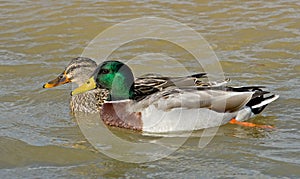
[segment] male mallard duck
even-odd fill
[[[74,90],[71,94],[76,95],[94,89],[99,86],[110,91],[107,100],[103,105],[100,113],[103,121],[109,125],[149,132],[161,132],[184,131],[218,126],[227,123],[232,119],[239,121],[245,121],[255,114],[259,113],[270,103],[280,97],[270,93],[261,89],[263,87],[248,86],[250,87],[233,87],[223,86],[219,87],[213,86],[176,86],[172,85],[160,90],[144,90],[135,85],[133,73],[129,67],[123,63],[118,61],[105,61],[97,68],[92,76],[86,83]]]
[[[97,66],[96,62],[91,59],[83,57],[78,57],[73,59],[72,59],[63,72],[56,78],[43,85],[43,88],[50,88],[69,83],[73,82],[80,86],[92,75]],[[135,82],[136,89],[141,89],[144,93],[149,89],[148,93],[153,93],[153,91],[158,91],[162,88],[175,84],[181,86],[198,85],[202,85],[207,84],[199,80],[199,78],[205,77],[205,73],[199,73],[191,76],[185,77],[163,77],[156,75],[152,74],[148,74],[143,76],[136,79]],[[92,90],[85,93],[80,94],[71,97],[70,106],[72,112],[79,112],[94,113],[98,112],[107,96],[108,92],[106,89],[96,88]],[[220,83],[208,84],[209,85],[221,85],[227,82]]]

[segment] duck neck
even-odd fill
[[[116,101],[120,100],[133,99],[134,97],[134,82],[133,77],[131,78],[126,77],[122,75],[118,76],[117,75],[112,85],[110,90],[110,94],[108,100],[109,101]]]
[[[125,87],[121,87],[119,88],[115,87],[110,91],[110,95],[109,96],[108,101],[116,101],[129,99],[133,99],[134,93],[133,84],[132,87],[129,88]]]

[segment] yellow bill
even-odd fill
[[[75,95],[86,92],[87,91],[94,89],[97,87],[96,83],[94,79],[94,77],[91,77],[87,82],[77,88],[71,92],[72,97],[74,95]]]

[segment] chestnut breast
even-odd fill
[[[142,130],[142,126],[143,124],[141,118],[141,112],[130,112],[128,109],[128,105],[130,105],[131,104],[127,102],[129,101],[125,101],[123,102],[117,102],[119,103],[111,102],[105,103],[103,104],[101,112],[100,112],[102,120],[108,125],[113,126],[130,129],[137,130]]]

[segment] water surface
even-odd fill
[[[5,1],[0,4],[1,21],[0,78],[1,82],[0,99],[1,124],[0,135],[0,177],[4,178],[69,177],[79,178],[86,177],[134,177],[143,178],[162,177],[166,178],[181,177],[201,178],[222,177],[236,178],[241,177],[279,178],[284,177],[298,178],[300,166],[299,122],[300,110],[299,78],[300,64],[300,5],[298,0],[284,1],[262,1],[240,2],[230,1],[184,1],[99,2],[95,1],[73,2],[66,1],[54,2],[35,1],[17,2]],[[75,119],[69,112],[70,85],[48,90],[42,88],[43,83],[59,74],[72,58],[80,55],[85,47],[96,35],[110,26],[125,20],[147,16],[155,16],[176,20],[189,26],[201,34],[210,44],[219,58],[226,76],[232,78],[232,85],[265,85],[275,93],[280,95],[280,99],[268,106],[262,114],[250,121],[275,126],[275,130],[247,128],[229,124],[221,127],[211,143],[202,149],[197,147],[200,135],[194,134],[184,145],[171,155],[158,161],[141,164],[129,164],[114,160],[95,150],[86,140],[78,127]],[[129,58],[144,51],[143,41],[120,49],[115,58]],[[159,42],[153,42],[152,46],[158,46],[162,49],[173,49],[175,54],[183,58],[192,71],[197,71],[193,64],[189,64],[190,56],[177,49]],[[130,132],[118,131],[118,135],[130,135]],[[165,65],[166,69],[175,69],[175,66]]]

